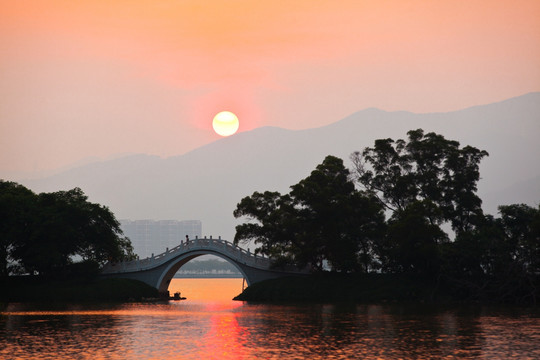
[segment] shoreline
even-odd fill
[[[537,303],[533,301],[509,301],[494,295],[497,289],[493,287],[488,288],[481,292],[473,292],[447,280],[423,278],[413,274],[341,274],[324,273],[301,277],[287,277],[268,280],[256,283],[248,287],[233,300],[263,303],[343,303],[372,304],[390,304],[409,303],[443,305],[474,305],[487,306],[494,305],[524,307],[538,307]]]
[[[286,277],[268,280],[253,284],[231,300],[264,303],[325,303],[392,304],[407,303],[451,305],[495,305],[525,307],[538,307],[534,301],[509,301],[493,295],[496,288],[492,287],[480,292],[474,293],[448,281],[423,278],[412,274],[348,274],[323,273],[300,277]],[[109,279],[74,279],[54,280],[25,276],[16,276],[0,279],[0,303],[27,302],[73,302],[78,303],[101,302],[134,302],[184,300],[179,294],[177,299],[169,295],[167,299],[160,295],[157,289],[137,280],[113,278]]]
[[[74,279],[52,280],[35,277],[20,276],[0,279],[0,303],[26,302],[121,302],[142,301],[159,298],[158,290],[140,281],[128,279]]]
[[[195,275],[187,274],[183,274],[181,275],[177,275],[173,276],[173,279],[206,279],[210,278],[215,279],[231,279],[231,278],[235,279],[239,279],[243,278],[242,274],[193,274]]]

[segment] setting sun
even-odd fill
[[[229,136],[235,134],[239,127],[239,122],[238,118],[234,113],[227,111],[223,111],[214,116],[213,123],[212,123],[214,131],[218,134],[222,136]]]

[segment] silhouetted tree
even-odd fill
[[[242,224],[237,227],[235,242],[254,240],[262,246],[256,251],[275,257],[281,263],[293,263],[299,266],[309,265],[314,271],[322,271],[326,260],[335,271],[351,271],[363,269],[367,271],[373,267],[373,242],[380,238],[384,219],[382,208],[377,202],[356,190],[354,184],[350,179],[349,170],[345,168],[341,159],[328,155],[321,164],[306,178],[291,187],[291,192],[283,196],[278,193],[267,192],[263,194],[256,192],[251,196],[242,199],[234,213],[235,217],[245,216],[258,222]]]
[[[534,208],[524,204],[514,204],[499,207],[500,219],[500,223],[505,236],[506,242],[508,243],[509,255],[523,273],[530,274],[540,274],[540,208]]]
[[[0,276],[6,276],[12,273],[21,271],[20,266],[14,256],[13,252],[17,245],[27,240],[29,236],[29,232],[31,224],[34,220],[36,195],[31,191],[23,186],[16,183],[0,180]]]
[[[303,231],[295,240],[300,243],[299,247],[301,251],[299,257],[305,262],[309,263],[317,270],[322,270],[324,260],[328,260],[333,269],[339,271],[349,271],[358,270],[361,266],[358,258],[362,257],[364,267],[369,269],[372,252],[372,242],[378,235],[376,231],[384,221],[384,216],[381,207],[355,189],[354,183],[350,179],[350,171],[345,168],[341,159],[333,156],[327,156],[322,163],[306,178],[291,187],[290,195],[297,208],[302,225]]]
[[[479,177],[479,164],[482,158],[488,155],[488,152],[469,146],[460,149],[459,142],[445,139],[442,135],[431,133],[424,134],[422,129],[408,131],[408,141],[402,140],[382,139],[376,140],[373,148],[367,147],[361,152],[354,152],[351,156],[357,182],[364,189],[378,198],[385,207],[392,212],[405,210],[412,203],[428,200],[438,207],[443,220],[451,222],[452,228],[457,234],[471,230],[482,218],[481,200],[476,194]],[[430,223],[436,225],[437,221],[426,214]]]
[[[457,284],[471,297],[476,298],[484,297],[501,302],[519,303],[523,302],[536,303],[540,290],[540,209],[536,209],[523,204],[499,206],[500,217],[496,218],[490,215],[485,216],[484,221],[472,231],[460,234],[453,243],[449,244],[444,252],[446,258],[444,275]]]
[[[400,272],[415,273],[424,275],[435,276],[439,273],[441,265],[441,244],[448,243],[448,235],[437,225],[437,221],[432,221],[437,217],[438,209],[430,200],[411,202],[403,209],[396,210],[388,222],[388,228],[383,246],[380,250],[383,268],[387,272]]]
[[[36,195],[27,189],[15,183],[0,182],[0,210],[2,214],[0,230],[2,248],[3,276],[15,271],[7,265],[17,266],[23,272],[52,275],[59,274],[68,274],[74,267],[74,257],[79,256],[87,265],[83,266],[79,264],[77,268],[96,269],[108,261],[116,261],[134,257],[130,241],[123,236],[118,222],[108,208],[90,202],[80,188],[52,193],[43,193]]]
[[[294,259],[294,238],[298,230],[296,225],[298,221],[296,211],[292,205],[290,197],[286,195],[282,196],[279,192],[271,192],[267,191],[263,193],[255,192],[250,196],[243,198],[237,206],[234,212],[236,218],[243,217],[247,218],[247,223],[241,224],[236,226],[236,233],[234,239],[235,244],[252,241],[259,246],[255,249],[255,253],[272,257],[277,264],[281,265],[293,263]]]
[[[368,272],[376,269],[386,273],[408,273],[415,277],[420,276],[434,284],[443,282],[460,298],[515,303],[536,303],[540,293],[540,209],[521,204],[499,206],[499,217],[482,214],[481,199],[476,195],[479,178],[479,163],[489,153],[470,146],[461,147],[457,141],[447,140],[443,136],[418,129],[409,131],[407,140],[378,139],[373,146],[351,155],[354,176],[344,167],[341,159],[329,155],[307,177],[291,187],[291,191],[285,195],[275,192],[256,193],[241,200],[234,213],[235,217],[248,217],[248,222],[237,226],[235,243],[253,240],[259,245],[256,252],[271,256],[281,264],[309,265],[315,271],[322,271],[327,263],[333,271],[350,272]],[[442,229],[445,224],[450,224],[455,234],[453,241]],[[390,215],[385,223],[384,211]]]

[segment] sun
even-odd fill
[[[215,132],[219,135],[224,136],[228,136],[232,135],[237,132],[239,126],[239,122],[238,118],[234,113],[227,111],[222,111],[215,115],[212,125]]]

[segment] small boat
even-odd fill
[[[179,292],[175,292],[173,296],[169,298],[171,299],[169,300],[186,300],[186,297],[181,297],[181,293]]]

